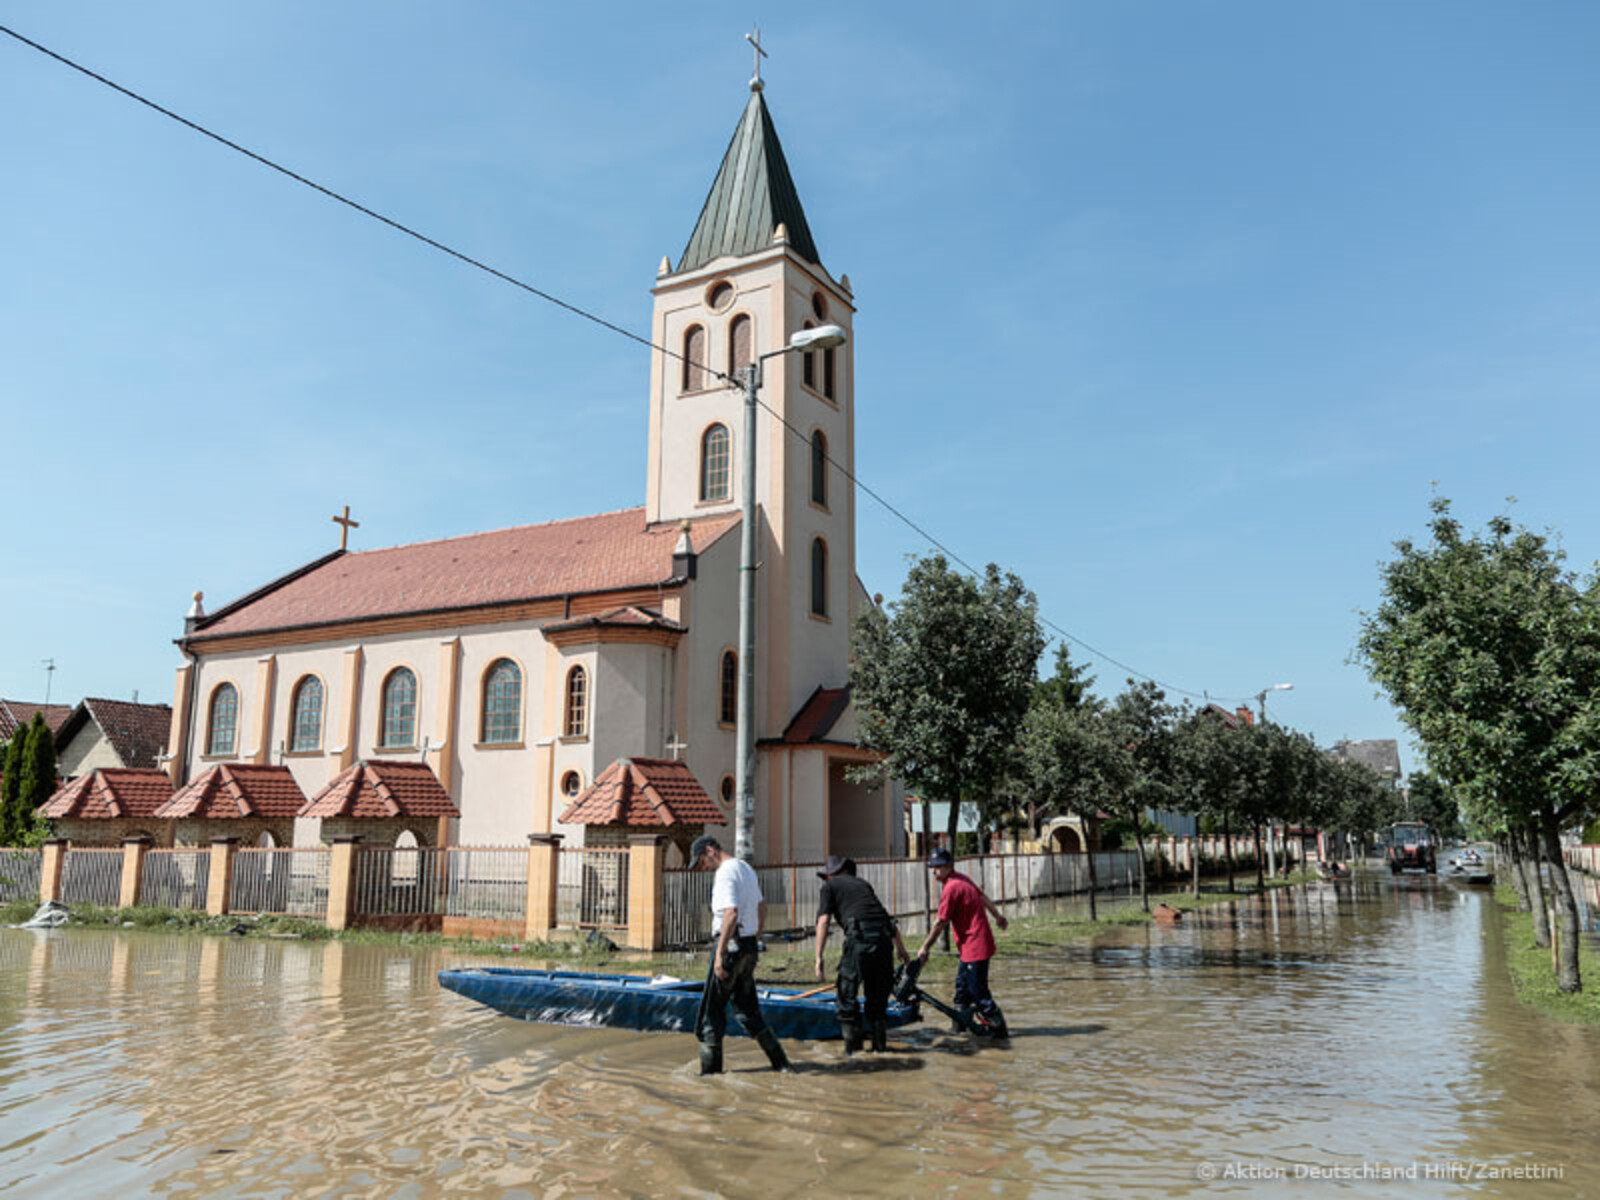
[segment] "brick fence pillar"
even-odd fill
[[[220,837],[212,839],[210,846],[210,858],[207,881],[206,913],[215,916],[225,915],[229,910],[229,901],[237,842],[234,838]]]
[[[654,835],[636,835],[629,840],[629,871],[627,944],[630,948],[653,951],[661,949],[663,942],[663,920],[665,839]]]
[[[129,908],[137,905],[147,851],[153,846],[153,839],[145,834],[123,839],[123,859],[120,883],[119,908]]]
[[[359,835],[340,835],[334,837],[330,850],[328,903],[325,921],[330,930],[341,931],[349,927],[355,893],[354,872],[357,848],[362,839]]]
[[[529,843],[525,921],[525,939],[529,941],[546,941],[557,924],[557,894],[561,835],[547,834],[533,834],[528,837]]]
[[[40,903],[60,901],[65,861],[69,846],[68,840],[63,838],[52,838],[45,842],[42,849],[39,898]]]

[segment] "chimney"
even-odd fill
[[[193,595],[193,602],[185,615],[184,626],[185,635],[192,633],[198,624],[205,619],[206,615],[203,605],[203,591],[196,591]]]
[[[672,565],[672,578],[677,579],[693,580],[697,574],[697,555],[694,549],[690,533],[691,524],[687,519],[680,522],[680,536],[674,549]]]
[[[1246,705],[1241,705],[1236,708],[1236,714],[1243,725],[1249,726],[1255,724],[1255,713]]]

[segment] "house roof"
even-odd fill
[[[849,706],[852,691],[848,685],[841,688],[816,688],[792,719],[780,738],[770,740],[790,744],[822,743]]]
[[[171,723],[170,705],[151,705],[99,698],[85,698],[56,732],[56,745],[61,748],[91,720],[99,728],[124,767],[151,767],[165,750]]]
[[[790,247],[809,263],[821,262],[773,123],[761,91],[753,90],[721,163],[694,230],[676,268],[679,273],[694,270],[724,255],[742,256],[771,247],[776,225],[786,225]]]
[[[51,731],[54,735],[73,712],[72,706],[39,703],[0,699],[0,740],[11,740],[17,729],[29,725],[36,713],[42,713]]]
[[[600,614],[580,617],[544,626],[545,633],[558,633],[594,628],[632,628],[655,629],[676,633],[686,632],[688,627],[665,616],[659,612],[637,606],[623,606]]]
[[[1334,745],[1331,752],[1336,758],[1364,765],[1381,777],[1398,780],[1402,772],[1397,739],[1368,739],[1364,740],[1341,740]]]
[[[172,781],[164,771],[151,767],[139,768],[101,768],[75,778],[59,788],[39,810],[39,815],[53,819],[72,818],[88,820],[153,817],[173,794]]]
[[[305,797],[287,766],[230,762],[213,766],[175,793],[156,815],[163,819],[190,818],[230,820],[250,817],[293,818],[305,804]]]
[[[681,527],[677,521],[646,524],[642,507],[610,513],[370,551],[336,552],[283,577],[197,621],[187,637],[198,639],[326,625],[368,618],[440,612],[661,584],[673,579],[673,551]],[[703,518],[694,528],[702,550],[738,521],[738,513]]]
[[[637,757],[618,759],[603,771],[558,818],[562,824],[621,826],[648,828],[690,825],[726,824],[726,817],[710,798],[684,761]]]
[[[334,777],[301,809],[299,815],[305,817],[401,818],[412,817],[459,817],[459,811],[431,768],[425,763],[405,761],[361,760]]]

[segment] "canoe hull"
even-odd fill
[[[652,981],[649,977],[494,967],[480,967],[440,971],[440,986],[511,1017],[544,1023],[629,1029],[638,1031],[693,1033],[704,987],[700,981]],[[763,1018],[781,1040],[823,1040],[841,1037],[835,999],[830,995],[796,1000],[794,989],[758,988]],[[915,1007],[891,1001],[888,1022],[892,1028],[920,1019]],[[735,1011],[730,1011],[728,1034],[748,1037]]]

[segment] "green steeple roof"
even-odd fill
[[[696,269],[723,255],[745,256],[771,246],[776,225],[786,225],[790,247],[808,262],[821,263],[762,92],[754,89],[734,133],[693,232],[676,268],[679,273]]]

